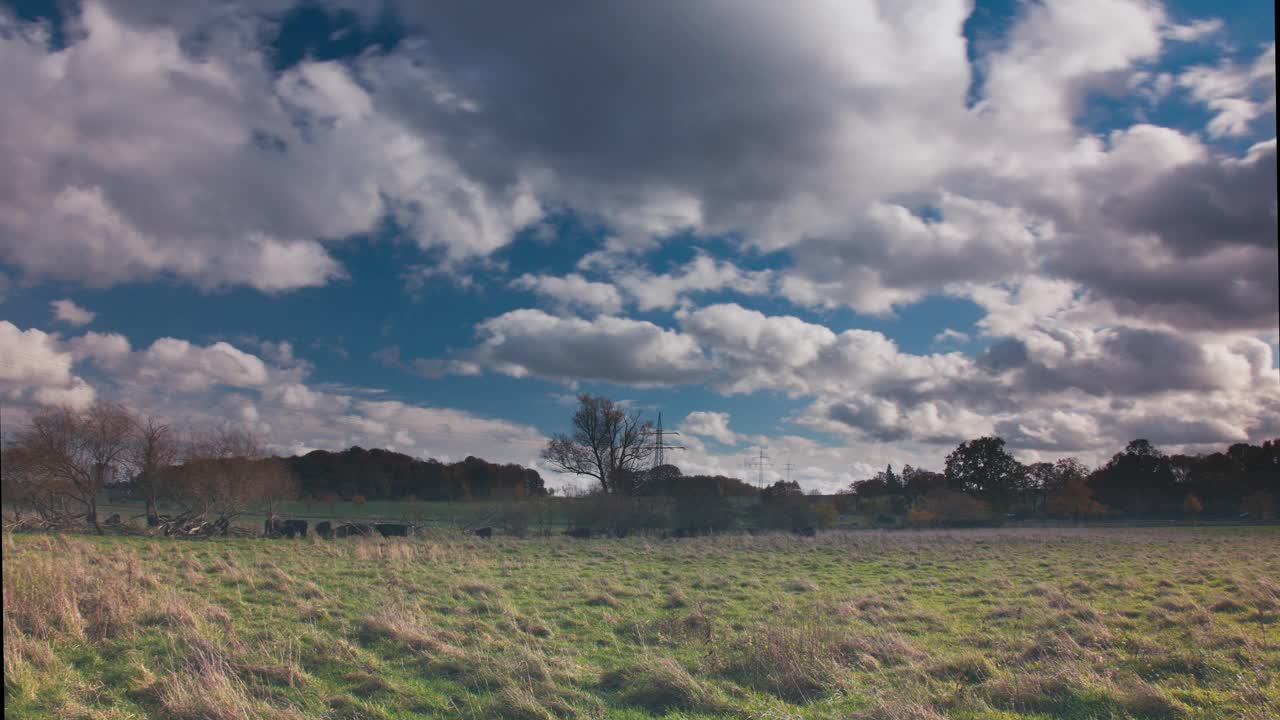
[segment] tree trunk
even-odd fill
[[[89,499],[88,506],[87,519],[93,526],[98,535],[103,535],[105,534],[99,522],[96,504],[96,497],[92,497]]]
[[[146,515],[147,525],[150,527],[157,527],[159,524],[159,520],[158,513],[156,509],[156,504],[153,498],[149,497],[146,500]]]

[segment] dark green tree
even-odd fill
[[[1005,450],[1005,442],[1002,438],[987,436],[961,443],[946,459],[945,476],[950,487],[982,499],[990,503],[994,509],[1003,512],[1008,508],[1025,487],[1027,475],[1026,468]]]

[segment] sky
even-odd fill
[[[788,475],[806,487],[833,491],[893,463],[938,468],[961,440],[996,433],[1025,462],[1072,456],[1097,464],[1140,436],[1169,451],[1200,452],[1280,436],[1274,10],[1271,2],[1010,1],[916,0],[780,3],[769,0],[710,0],[694,3],[148,0],[4,1],[0,1],[0,413],[6,437],[41,409],[115,400],[189,430],[232,422],[260,434],[277,453],[375,446],[448,461],[473,456],[540,467],[551,486],[575,484],[538,460],[548,435],[567,430],[576,392],[608,395],[680,432],[672,458],[686,471],[759,477],[745,460],[767,454],[766,482]]]

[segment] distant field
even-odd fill
[[[464,539],[454,532],[413,539],[310,540],[217,539],[201,541],[6,533],[3,541],[5,716],[113,718],[558,718],[852,718],[1280,718],[1280,528],[1260,528],[1072,529],[825,533],[816,539],[740,535],[682,540]]]

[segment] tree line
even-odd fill
[[[1021,463],[1006,450],[1003,438],[988,436],[962,442],[946,459],[943,473],[906,466],[897,474],[891,466],[872,477],[854,482],[843,492],[859,510],[864,506],[900,513],[919,524],[982,522],[999,515],[1052,515],[1079,518],[1112,515],[1132,516],[1185,514],[1244,515],[1258,519],[1273,519],[1280,490],[1280,438],[1257,445],[1237,443],[1223,451],[1200,455],[1166,454],[1145,439],[1135,439],[1103,465],[1092,469],[1072,457],[1051,462]]]
[[[1204,455],[1166,454],[1144,439],[1134,440],[1101,467],[1090,468],[1074,458],[1024,464],[1008,452],[1001,437],[986,436],[963,442],[947,456],[943,473],[907,465],[896,474],[891,466],[872,477],[854,482],[833,500],[837,512],[877,513],[894,522],[902,516],[911,524],[982,524],[1021,515],[1051,515],[1076,519],[1106,515],[1198,514],[1241,515],[1262,519],[1272,519],[1280,491],[1280,438],[1255,445],[1240,442],[1223,451]],[[569,432],[553,436],[541,457],[560,472],[591,478],[599,495],[635,497],[684,497],[687,505],[714,516],[725,512],[708,498],[757,495],[756,519],[766,526],[812,522],[822,524],[831,514],[819,499],[806,499],[798,483],[779,481],[761,491],[737,479],[682,477],[674,466],[645,467],[656,450],[655,429],[640,412],[604,397],[580,394]]]
[[[236,518],[249,512],[265,510],[270,522],[282,501],[306,497],[322,500],[439,500],[520,499],[548,494],[538,471],[513,464],[499,465],[473,457],[453,463],[419,459],[391,451],[355,447],[341,452],[315,451],[297,457],[272,457],[258,437],[244,428],[229,426],[182,433],[157,418],[140,416],[122,405],[100,402],[83,411],[61,408],[38,413],[0,447],[0,477],[6,510],[28,514],[34,524],[47,528],[86,524],[103,533],[98,504],[105,491],[144,502],[147,524],[173,534],[226,534]]]

